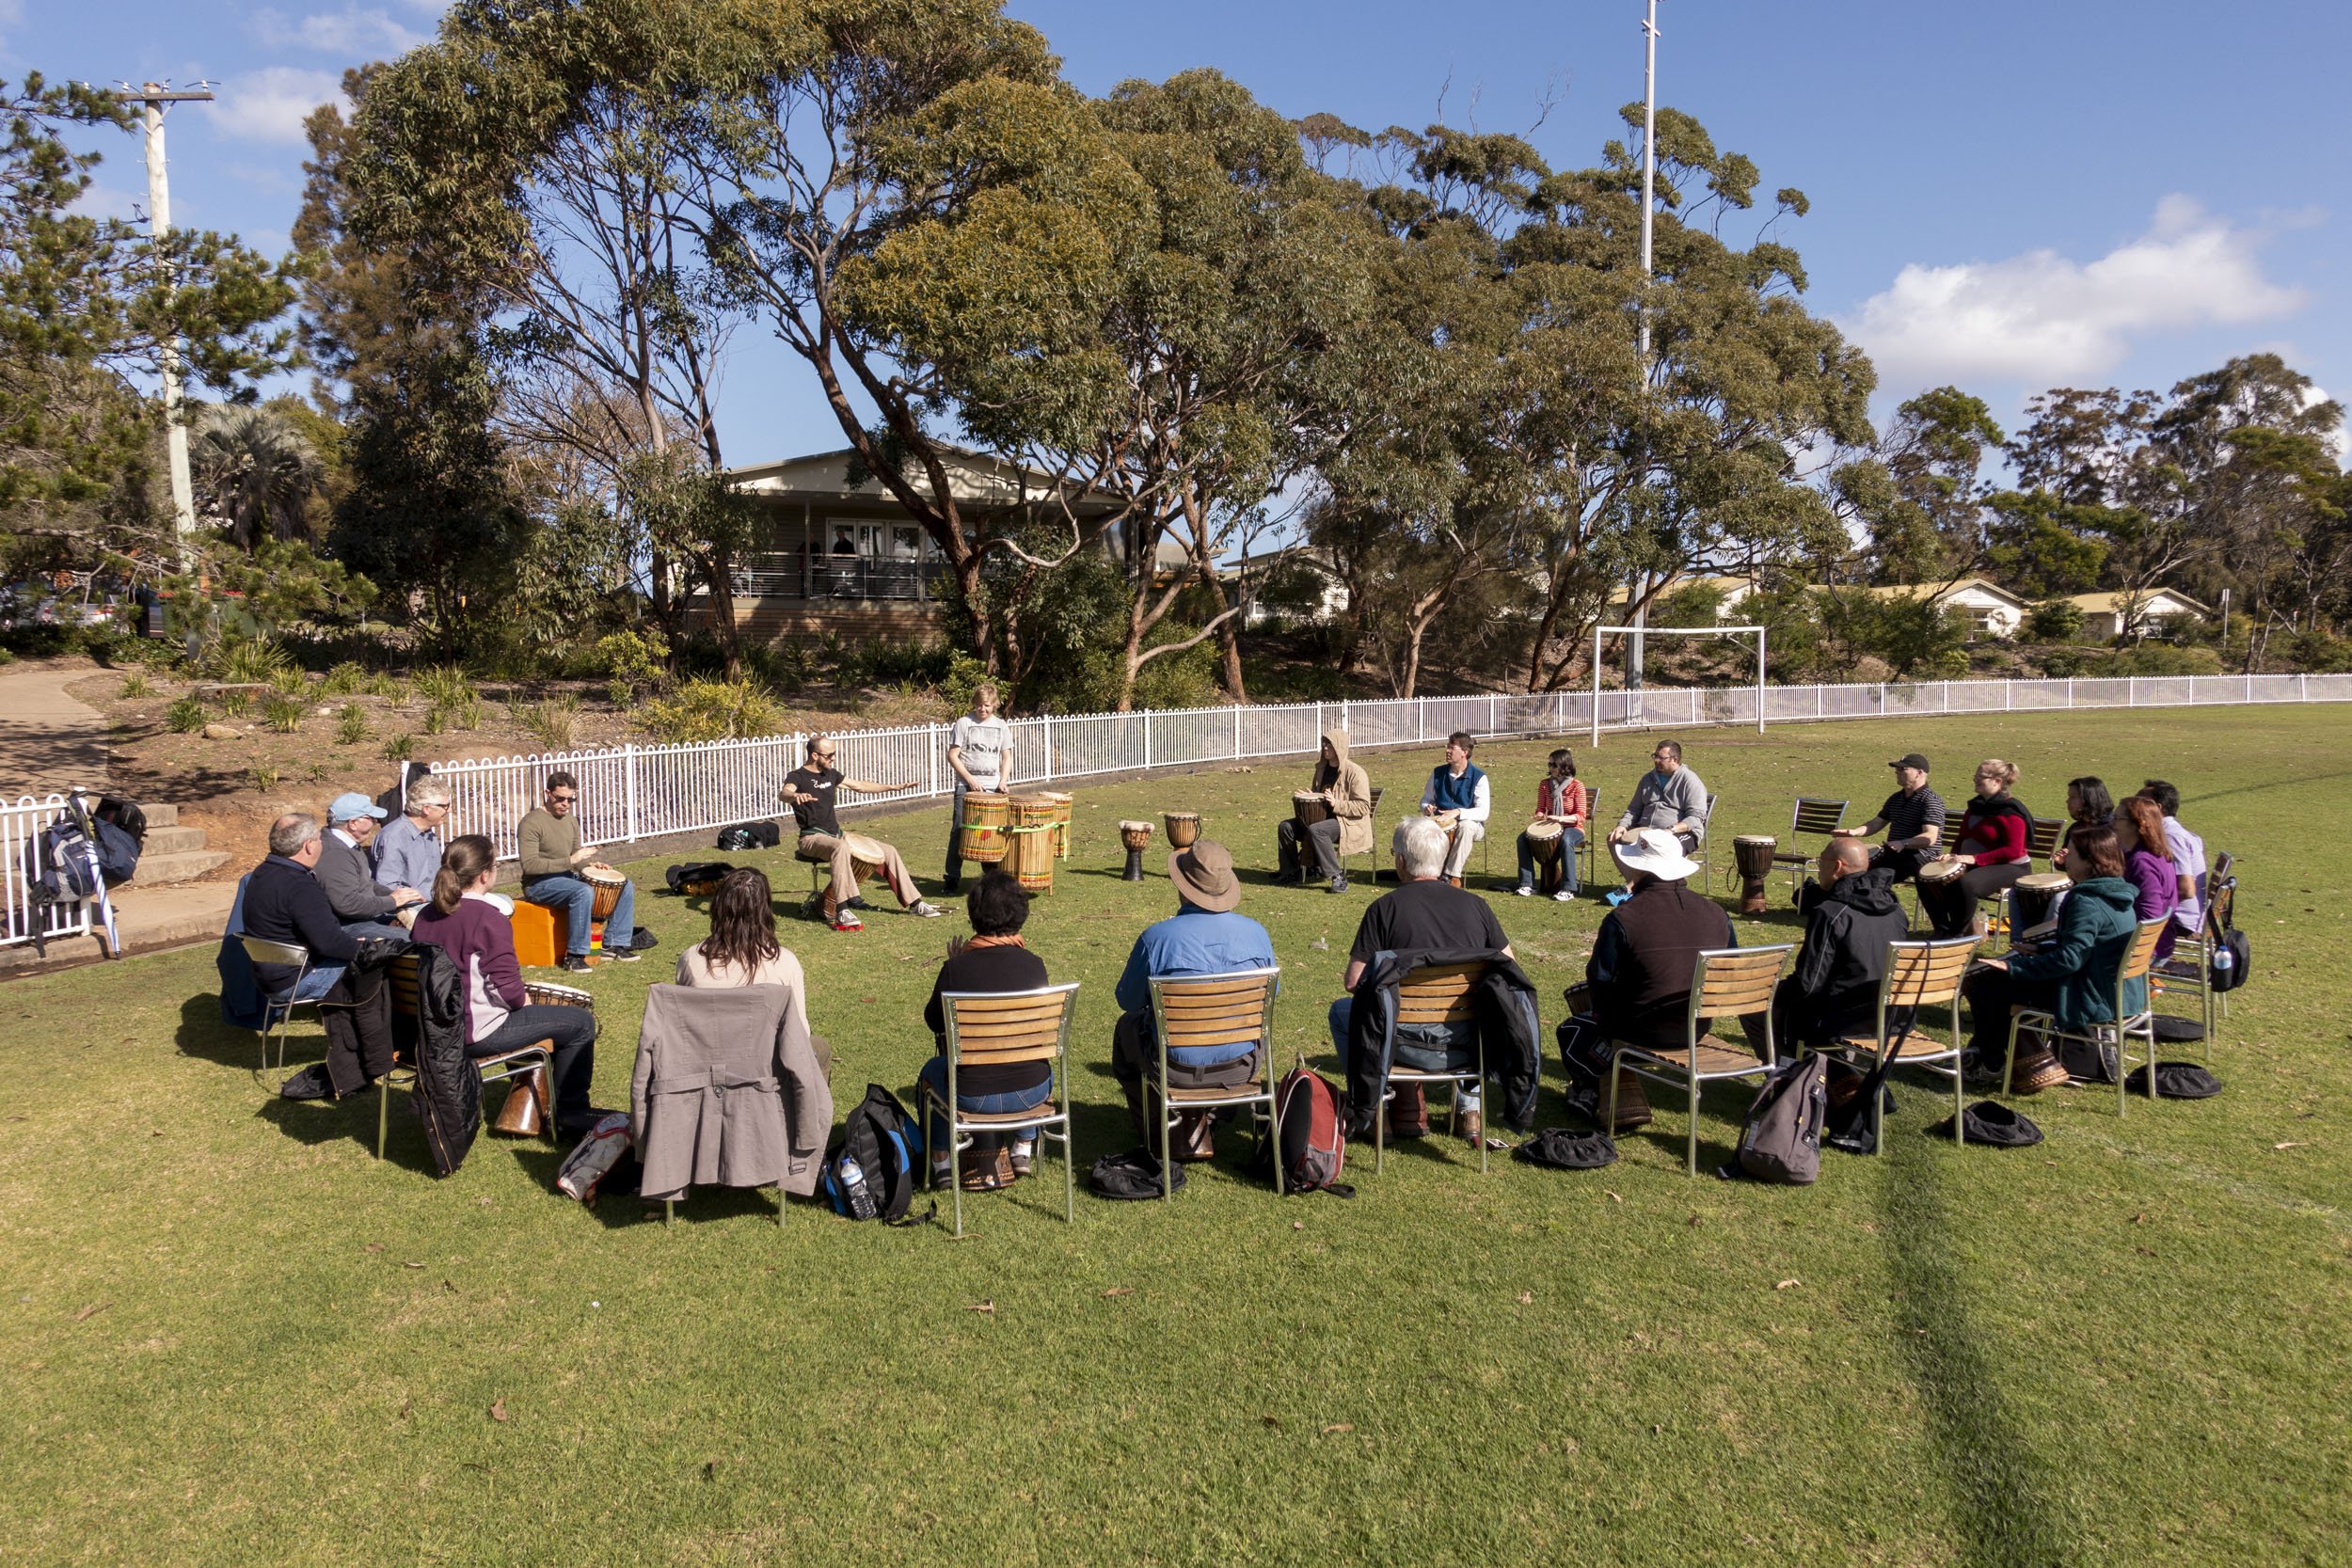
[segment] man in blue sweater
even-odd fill
[[[1453,835],[1441,876],[1451,886],[1460,888],[1470,849],[1484,837],[1491,809],[1491,795],[1487,775],[1470,762],[1476,743],[1469,732],[1456,730],[1447,738],[1445,762],[1433,770],[1421,801],[1422,815],[1437,818]]]
[[[294,967],[271,963],[256,964],[255,974],[262,992],[273,1004],[317,1001],[328,1043],[326,1060],[293,1074],[279,1089],[287,1100],[342,1098],[370,1086],[389,1069],[393,1055],[389,990],[380,973],[356,974],[348,967],[359,953],[359,943],[338,918],[313,871],[320,855],[322,830],[317,817],[297,812],[278,817],[269,833],[270,855],[246,878],[241,906],[245,935],[307,948],[310,961],[297,987]]]
[[[1261,923],[1236,912],[1242,891],[1226,848],[1204,838],[1170,857],[1169,873],[1181,901],[1177,913],[1146,928],[1136,939],[1115,992],[1122,1013],[1114,1034],[1113,1071],[1123,1086],[1137,1136],[1156,1148],[1157,1134],[1147,1115],[1146,1078],[1155,1076],[1160,1045],[1152,1025],[1149,980],[1157,977],[1200,975],[1277,967],[1270,937]],[[1261,1042],[1170,1051],[1168,1075],[1172,1088],[1235,1087],[1251,1082],[1257,1070]],[[1184,1112],[1171,1152],[1181,1161],[1212,1159],[1215,1111]]]

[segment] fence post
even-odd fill
[[[1238,763],[1242,758],[1240,711],[1239,704],[1231,705],[1232,758]]]
[[[2004,688],[2004,712],[2010,711],[2013,706],[2013,681],[2005,677],[2003,684]]]
[[[926,724],[926,772],[927,795],[936,798],[941,792],[940,768],[943,758],[943,748],[939,741],[939,725],[933,721]]]
[[[1053,743],[1052,716],[1050,712],[1042,716],[1041,727],[1043,758],[1043,778],[1050,781],[1057,776]]]
[[[2137,706],[2137,689],[2138,677],[2132,676],[2127,678],[2127,706]]]
[[[1148,769],[1152,766],[1152,710],[1145,710],[1143,717],[1143,768]]]
[[[2297,701],[2308,703],[2308,674],[2304,673],[2298,673],[2297,676],[2298,686],[2298,692]]]
[[[1341,708],[1340,726],[1344,734],[1350,734],[1352,745],[1351,706],[1350,700],[1343,699],[1340,705]],[[1318,732],[1320,735],[1321,708],[1322,705],[1318,703]]]
[[[1489,721],[1486,729],[1489,736],[1501,733],[1499,718],[1499,700],[1496,694],[1490,693],[1488,698]]]
[[[627,840],[634,843],[639,837],[639,786],[636,765],[637,750],[632,743],[625,743],[623,751],[626,810]]]
[[[2069,676],[2066,680],[2066,692],[2067,700],[2066,706],[2071,711],[2074,705],[2074,677]]]

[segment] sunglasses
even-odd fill
[[[557,803],[575,803],[579,798],[576,794],[556,794],[549,797],[551,800]]]

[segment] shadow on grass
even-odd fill
[[[1992,1151],[1971,1153],[1922,1138],[1915,1126],[1899,1132],[1890,1124],[1883,1146],[1890,1167],[1882,1193],[1891,1280],[1897,1299],[1898,1347],[1928,1414],[1931,1445],[1960,1539],[1959,1561],[1994,1568],[2040,1568],[2076,1560],[2079,1555],[2045,1493],[2022,1423],[2006,1411],[1990,1335],[2001,1326],[1975,1321],[1971,1290],[1951,1259],[1952,1233],[1944,1181],[1948,1159],[1985,1159]]]
[[[184,998],[174,1041],[182,1054],[250,1072],[261,1065],[262,1053],[262,1038],[252,1031],[230,1024],[222,1019],[218,995],[210,990]],[[289,1064],[323,1059],[326,1044],[323,1031],[316,1024],[316,1010],[307,1006],[296,1012],[286,1047]],[[272,1072],[272,1088],[278,1074]]]

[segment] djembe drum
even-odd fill
[[[1141,859],[1154,829],[1149,821],[1121,820],[1118,826],[1126,854],[1125,866],[1120,879],[1130,881],[1145,880]]]
[[[865,879],[880,878],[887,865],[888,848],[882,841],[864,834],[847,833],[842,835],[850,851],[853,882],[846,892],[829,883],[821,896],[822,914],[829,923],[838,918],[838,902],[858,896],[859,887]]]
[[[1776,838],[1769,835],[1737,835],[1733,843],[1738,872],[1741,879],[1740,911],[1741,914],[1760,914],[1768,908],[1768,882],[1777,844]]]
[[[578,875],[593,889],[590,942],[591,948],[596,949],[613,944],[606,942],[605,924],[617,909],[621,893],[627,881],[626,876],[620,872],[584,866]],[[621,933],[622,941],[617,944],[626,948],[633,938],[633,932]]]
[[[1169,812],[1163,815],[1167,840],[1171,849],[1179,851],[1189,848],[1198,838],[1201,828],[1201,817],[1196,812]]]
[[[1009,847],[1007,831],[1011,822],[1010,797],[1003,793],[970,791],[963,796],[960,849],[960,859],[982,864],[996,864],[1005,859]]]
[[[2021,877],[2008,891],[2010,941],[2014,946],[2026,932],[2053,921],[2064,896],[2073,885],[2072,879],[2061,873],[2041,873]]]
[[[512,1078],[509,1091],[491,1125],[496,1132],[516,1136],[536,1136],[550,1123],[552,1114],[548,1075],[544,1067],[535,1067]],[[594,1011],[594,996],[589,992],[568,987],[541,982],[526,982],[526,1005],[580,1006]]]
[[[1025,794],[1009,797],[1011,823],[1008,832],[1012,842],[1010,855],[1014,877],[1024,889],[1034,894],[1051,891],[1055,854],[1055,802],[1044,795]]]
[[[1301,790],[1293,792],[1294,817],[1298,836],[1302,842],[1311,828],[1320,822],[1332,819],[1336,815],[1325,793],[1321,791]]]
[[[1540,895],[1555,894],[1563,884],[1565,868],[1565,831],[1562,824],[1549,821],[1537,821],[1530,824],[1525,832],[1535,869],[1535,889]]]

